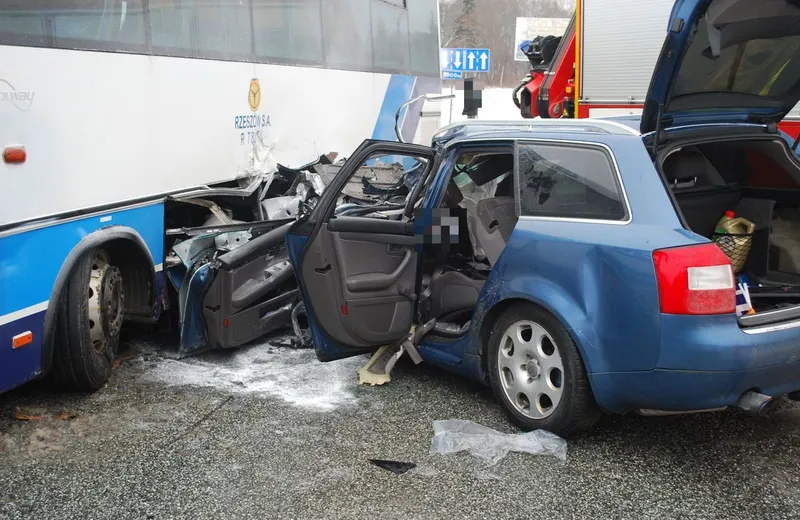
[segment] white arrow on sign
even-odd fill
[[[474,61],[475,57],[473,53],[471,52],[470,51],[467,55],[468,66],[470,70],[474,68]]]
[[[487,66],[488,57],[486,53],[484,51],[480,57],[481,65],[481,69],[485,71],[488,67]]]
[[[455,51],[455,58],[453,62],[456,68],[461,68],[462,63],[461,58],[461,52],[459,51]]]

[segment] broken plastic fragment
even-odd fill
[[[45,419],[43,415],[35,415],[30,412],[25,412],[18,407],[15,410],[14,419],[22,421],[36,421]]]
[[[385,384],[391,381],[390,372],[397,361],[402,355],[404,351],[400,345],[385,345],[379,348],[372,356],[365,366],[358,370],[359,380],[359,384],[368,384],[372,386],[381,385]]]
[[[384,460],[372,459],[368,461],[377,466],[392,472],[396,474],[403,474],[412,469],[416,467],[416,464],[396,461]]]
[[[567,446],[566,441],[553,433],[543,430],[539,430],[517,434],[505,434],[470,421],[460,420],[433,421],[434,435],[431,445],[430,453],[449,454],[465,450],[474,456],[487,462],[492,466],[497,463],[511,451],[542,455],[552,455],[562,460],[566,460]]]
[[[301,299],[292,309],[291,318],[293,328],[296,338],[295,340],[297,344],[298,348],[310,348],[312,345],[312,338],[304,303]]]
[[[307,180],[311,183],[317,195],[321,195],[325,188],[325,184],[320,175],[315,173],[307,173],[306,176]]]
[[[267,220],[279,220],[295,218],[298,213],[300,202],[304,199],[300,196],[283,196],[279,197],[275,197],[262,201],[262,206],[267,216]]]

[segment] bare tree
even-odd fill
[[[475,47],[477,44],[476,37],[476,33],[478,29],[478,23],[474,16],[475,6],[475,0],[462,0],[461,5],[461,12],[456,20],[453,39],[460,47]]]

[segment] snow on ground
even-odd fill
[[[231,393],[259,394],[274,397],[296,406],[319,411],[329,411],[356,401],[355,390],[358,380],[357,371],[366,361],[365,356],[324,363],[317,360],[312,350],[275,347],[265,343],[228,352],[212,353],[178,360],[165,359],[143,374],[144,379],[172,386],[193,386],[213,388]]]
[[[482,103],[483,107],[479,109],[477,119],[492,120],[522,120],[519,110],[514,104],[512,98],[513,88],[489,88],[482,91],[483,98]],[[457,98],[450,100],[437,101],[441,114],[441,126],[445,126],[451,123],[466,120],[466,116],[462,115],[464,104],[464,90],[456,90],[452,93],[449,87],[443,89],[442,94],[447,95],[454,93]]]
[[[259,394],[276,398],[296,406],[321,411],[329,411],[354,402],[357,383],[357,369],[366,363],[367,357],[359,357],[326,363],[319,362],[312,351],[278,347],[265,343],[229,352],[215,352],[179,360],[164,359],[143,374],[144,379],[172,386],[192,386],[212,388],[231,393]],[[478,119],[505,120],[518,120],[522,119],[511,97],[512,89],[495,88],[483,90],[483,107],[478,112]],[[468,119],[460,113],[463,109],[463,91],[455,90],[456,98],[435,103],[441,112],[441,126]],[[444,88],[443,94],[451,93],[449,88]],[[278,338],[272,344],[280,343],[282,339]]]

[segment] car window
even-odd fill
[[[384,154],[379,153],[371,156],[355,171],[339,194],[335,215],[360,216],[375,218],[402,218],[402,213],[409,196],[425,171],[429,159],[410,155]]]
[[[604,150],[598,147],[571,145],[558,145],[531,143],[521,143],[519,147],[519,191],[521,216],[594,219],[611,220],[625,220],[627,213],[617,175],[609,154]]]

